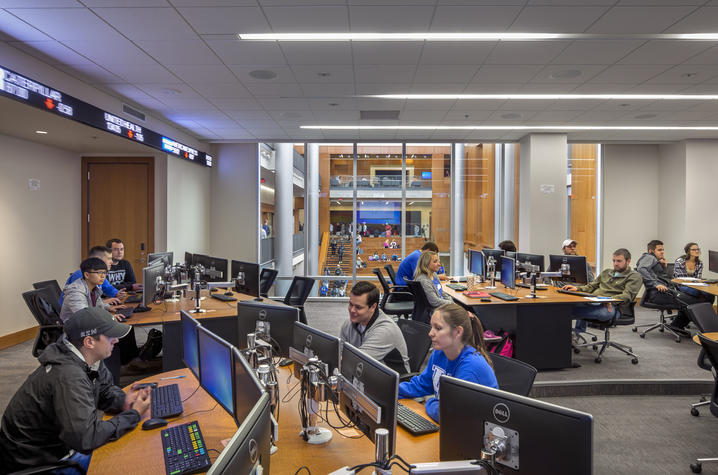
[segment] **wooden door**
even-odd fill
[[[570,144],[571,176],[570,215],[570,238],[577,241],[577,255],[584,255],[592,266],[596,267],[596,202],[597,144]]]
[[[98,245],[104,245],[108,239],[116,237],[123,240],[125,247],[125,258],[132,264],[136,277],[141,281],[141,271],[147,261],[147,254],[154,251],[154,157],[129,158],[109,157],[82,157],[82,177],[84,185],[82,189],[83,224],[82,231],[82,254],[84,259],[89,248]]]

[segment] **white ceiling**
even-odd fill
[[[400,109],[400,120],[374,122],[383,125],[642,125],[695,126],[718,125],[718,101],[495,101],[414,101],[355,97],[362,94],[425,93],[644,93],[718,94],[718,42],[605,38],[532,42],[492,42],[288,43],[236,41],[236,34],[278,32],[538,32],[610,34],[718,32],[718,0],[184,0],[0,0],[0,40],[172,123],[203,140],[429,140],[515,140],[527,131],[350,131],[306,130],[301,125],[372,125],[359,119],[359,110]],[[668,141],[689,138],[718,138],[717,132],[580,131],[568,133],[571,141]],[[256,69],[274,71],[275,79],[257,80],[248,74]],[[579,77],[556,80],[554,73],[579,69]]]

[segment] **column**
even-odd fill
[[[515,144],[504,144],[502,147],[503,151],[502,164],[503,173],[502,180],[503,178],[502,192],[503,196],[502,201],[502,212],[501,210],[502,229],[501,240],[515,240],[514,230],[515,184],[514,178],[515,170],[515,162],[514,158],[515,150]]]
[[[519,238],[521,251],[547,255],[559,252],[561,243],[566,237],[567,209],[566,179],[567,175],[567,137],[563,134],[530,134],[520,140],[520,217],[521,221]]]
[[[464,143],[457,143],[453,145],[451,164],[451,210],[450,233],[450,268],[446,272],[458,276],[464,275],[464,163]]]
[[[305,205],[305,230],[306,240],[305,251],[306,275],[316,275],[319,273],[318,266],[319,238],[320,240],[319,225],[319,145],[316,143],[308,143],[306,146],[305,194],[306,198]]]
[[[293,157],[294,151],[292,143],[277,143],[275,153],[275,262],[279,277],[291,277],[293,273],[292,259],[293,255],[292,245],[293,241]],[[285,295],[290,285],[290,280],[278,280],[276,286],[278,295]]]

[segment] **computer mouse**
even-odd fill
[[[229,296],[233,296],[233,292],[228,290],[229,291],[226,291],[224,295]]]
[[[157,428],[166,426],[168,423],[168,421],[164,419],[158,418],[153,418],[146,420],[142,425],[142,429],[145,430],[149,430]]]

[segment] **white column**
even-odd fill
[[[293,143],[277,143],[275,153],[275,262],[279,277],[291,277],[293,273],[292,259],[293,255],[292,247],[294,226],[293,219]],[[284,295],[289,287],[291,281],[277,281],[277,295]]]
[[[502,231],[501,240],[515,240],[514,230],[515,184],[514,176],[515,172],[515,162],[514,158],[515,148],[515,144],[504,144],[502,157],[503,167],[503,181],[502,218]]]
[[[318,269],[319,235],[319,223],[318,219],[319,209],[319,156],[318,158],[319,146],[317,143],[309,143],[306,147],[305,193],[305,228],[306,240],[305,251],[306,275],[316,275],[319,273]]]
[[[446,271],[454,275],[460,276],[464,274],[464,260],[463,256],[464,242],[464,185],[465,181],[464,176],[464,143],[457,143],[453,145],[451,163],[451,211],[450,234],[450,265],[451,269]]]

